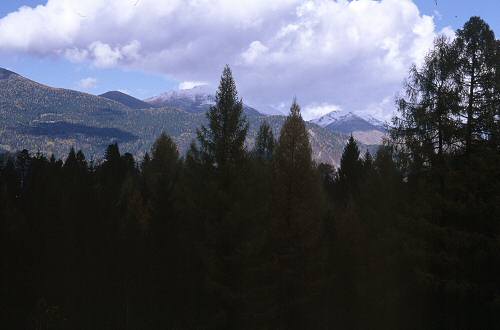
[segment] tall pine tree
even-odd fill
[[[241,99],[238,99],[238,95],[235,82],[230,67],[226,66],[223,71],[221,78],[219,87],[215,97],[215,105],[211,106],[207,114],[208,122],[208,127],[202,126],[198,133],[198,139],[201,149],[203,160],[219,169],[221,173],[230,173],[245,156],[245,148],[244,144],[249,126],[243,113],[243,104]]]

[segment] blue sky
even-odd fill
[[[140,70],[134,70],[119,68],[97,68],[87,63],[75,64],[64,59],[53,57],[40,57],[29,54],[4,53],[0,52],[0,67],[7,68],[33,80],[52,86],[80,90],[94,94],[100,94],[112,90],[120,90],[141,99],[147,98],[178,87],[179,82],[165,74],[157,74]],[[47,0],[9,0],[0,2],[0,18],[24,6],[34,7],[46,4]],[[91,77],[98,81],[95,88],[85,89],[79,85],[80,80]]]
[[[434,35],[447,27],[458,29],[471,15],[480,15],[500,36],[500,2],[496,0],[476,0],[472,1],[442,0],[409,0],[361,0],[359,4],[351,5],[345,0],[276,0],[274,7],[270,9],[267,1],[242,1],[238,7],[233,2],[221,0],[200,1],[208,7],[188,7],[183,0],[117,0],[88,2],[73,0],[51,0],[51,5],[7,16],[23,6],[47,5],[47,1],[31,0],[0,1],[0,65],[47,85],[81,90],[96,94],[111,90],[120,90],[142,99],[176,88],[183,82],[188,85],[203,83],[216,85],[222,66],[228,62],[233,68],[242,96],[251,104],[270,112],[285,112],[290,99],[295,95],[303,102],[306,117],[311,118],[336,109],[372,112],[380,117],[387,116],[393,107],[392,99],[412,62],[421,60]],[[221,18],[214,21],[210,10],[216,11]],[[433,16],[433,24],[422,15]]]

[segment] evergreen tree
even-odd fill
[[[357,143],[352,135],[351,135],[344,149],[341,159],[337,177],[338,184],[341,190],[339,198],[343,198],[345,201],[357,197],[359,190],[363,172],[363,162],[360,158],[360,152]]]
[[[170,137],[163,133],[155,142],[151,150],[152,159],[148,160],[148,156],[143,163],[143,173],[146,185],[147,194],[152,200],[151,210],[159,215],[155,219],[161,222],[168,221],[167,219],[172,216],[172,204],[174,196],[174,191],[180,174],[181,164],[177,147]]]
[[[264,121],[259,128],[255,145],[254,152],[259,159],[267,160],[271,159],[274,151],[275,141],[274,136],[272,130],[267,121]]]
[[[438,37],[434,43],[434,47],[426,57],[422,67],[413,66],[410,71],[410,75],[405,87],[405,97],[398,99],[399,115],[394,118],[394,126],[391,132],[393,140],[399,143],[408,153],[414,163],[423,167],[434,166],[442,166],[444,153],[455,147],[458,121],[455,120],[455,116],[458,112],[459,102],[459,87],[456,83],[457,76],[456,49],[445,37]]]
[[[374,169],[374,160],[369,150],[366,150],[365,154],[362,160],[362,171],[364,176],[368,176],[373,174],[372,172]]]
[[[24,149],[22,151],[17,153],[16,157],[15,166],[17,171],[18,171],[20,178],[20,186],[21,190],[24,190],[27,180],[31,163],[31,157],[28,150]]]
[[[67,157],[64,163],[64,167],[75,167],[77,162],[76,155],[76,153],[74,147],[71,147]]]
[[[202,126],[198,133],[198,138],[203,156],[203,160],[216,167],[222,172],[229,172],[245,157],[245,149],[244,144],[248,128],[248,124],[243,113],[243,104],[241,99],[238,99],[236,85],[230,67],[226,66],[223,71],[221,78],[219,87],[215,97],[215,105],[211,106],[207,114],[208,122],[208,127]]]
[[[105,158],[106,162],[113,163],[119,163],[120,161],[120,157],[121,157],[118,145],[117,143],[113,143],[108,146],[105,152]]]
[[[318,233],[322,216],[322,202],[319,181],[312,162],[311,149],[308,133],[300,112],[300,107],[294,99],[290,111],[281,130],[274,157],[273,204],[273,212],[270,237],[271,250],[270,255],[276,261],[271,271],[277,277],[274,283],[276,290],[275,294],[276,298],[275,304],[278,309],[275,313],[277,328],[296,329],[307,327],[308,322],[312,322],[314,291],[312,287],[317,280],[315,271],[318,261]]]
[[[496,42],[494,33],[486,22],[479,17],[473,16],[465,24],[463,28],[457,31],[457,36],[455,43],[458,53],[459,77],[459,83],[462,91],[461,96],[461,109],[460,114],[465,122],[462,136],[466,154],[470,154],[475,143],[478,142],[491,139],[493,124],[495,120],[495,71],[498,66],[496,55]]]

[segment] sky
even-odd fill
[[[246,103],[266,113],[286,113],[293,98],[297,96],[305,119],[313,119],[334,110],[352,111],[372,115],[381,119],[389,119],[394,110],[394,100],[412,63],[420,64],[438,33],[451,37],[473,15],[481,16],[500,36],[500,0],[272,0],[27,0],[0,1],[0,66],[47,85],[98,94],[111,90],[119,90],[141,99],[151,97],[170,90],[205,84],[215,90],[224,65],[229,64],[233,71],[240,95]]]

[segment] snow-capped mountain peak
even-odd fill
[[[380,128],[384,128],[384,121],[380,120],[372,115],[359,113],[350,112],[339,110],[333,111],[322,116],[318,118],[311,120],[310,122],[318,125],[322,127],[325,127],[333,123],[338,123],[347,121],[352,120],[363,120],[372,125]]]
[[[198,113],[207,111],[210,107],[215,104],[215,91],[208,85],[200,85],[187,89],[171,90],[154,97],[144,100],[146,102],[157,108],[165,107],[181,109],[191,113]],[[243,106],[244,110],[247,115],[255,115],[260,116],[261,114],[257,110],[245,104]]]
[[[371,124],[378,127],[385,127],[386,124],[387,123],[377,118],[372,115],[361,115],[362,118],[367,121]]]
[[[316,119],[311,120],[310,122],[311,122],[318,125],[318,126],[325,127],[335,122],[347,120],[357,116],[353,113],[339,110],[337,111],[333,111]]]
[[[212,89],[207,85],[200,85],[189,89],[171,90],[154,97],[149,98],[143,101],[153,104],[159,104],[173,100],[184,99],[188,100],[202,104],[213,104],[215,99],[214,93]]]
[[[311,122],[331,131],[338,132],[345,134],[352,134],[355,138],[361,142],[369,145],[374,144],[380,144],[386,134],[386,130],[382,121],[371,115],[364,113],[358,113],[342,111],[333,111],[317,119],[311,120]]]

